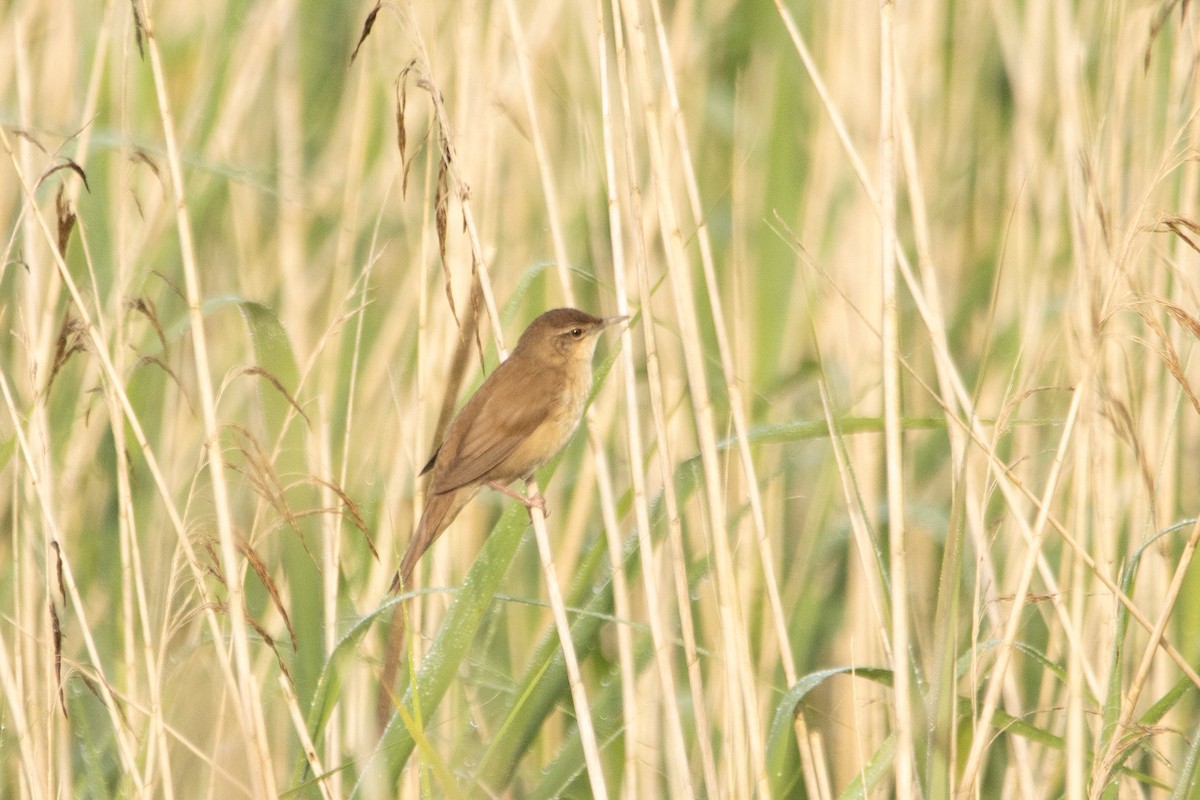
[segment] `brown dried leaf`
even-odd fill
[[[136,297],[127,301],[126,306],[130,311],[135,311],[145,316],[155,330],[162,351],[165,355],[168,350],[165,334],[158,317],[156,307],[151,299],[140,297]]]
[[[1200,339],[1200,320],[1198,320],[1181,307],[1168,301],[1162,300],[1160,303],[1169,315],[1188,330],[1194,338]]]
[[[195,407],[190,398],[186,389],[177,374],[162,360],[155,356],[142,356],[135,365],[135,369],[142,366],[151,365],[156,366],[163,370],[176,386],[187,404],[193,417],[197,416]]]
[[[397,125],[397,145],[402,164],[406,163],[407,151],[406,113],[407,97],[407,82],[406,77],[407,73],[413,66],[415,62],[412,62],[402,71],[396,82],[396,110],[395,114]]]
[[[353,525],[362,533],[371,552],[376,561],[380,559],[358,505],[349,497],[343,489],[331,480],[326,480],[319,477],[313,476],[311,480],[330,489],[342,500],[345,512]]]
[[[55,568],[57,588],[64,603],[66,602],[65,585],[63,578],[63,566],[60,547],[57,541],[51,540],[51,547],[54,553],[55,561]]]
[[[175,282],[162,273],[156,270],[151,270],[151,273],[160,279],[170,287],[174,292],[185,304],[188,302],[185,294]]]
[[[474,338],[482,372],[486,375],[486,366],[484,348],[479,330],[480,326],[482,305],[481,306],[482,294],[481,280],[478,269],[478,262],[472,261],[472,280],[470,297],[473,322]]]
[[[254,629],[276,656],[277,662],[282,674],[285,676],[294,689],[295,684],[288,668],[277,647],[273,638],[258,622],[247,614],[245,617],[247,623]]]
[[[66,311],[56,342],[55,356],[52,363],[51,372],[47,382],[44,394],[48,395],[57,376],[62,368],[74,354],[86,351],[87,348],[84,323]]]
[[[144,40],[149,35],[139,6],[138,0],[131,0],[131,4],[134,21],[136,41],[140,56],[144,61],[145,57]]]
[[[276,585],[271,578],[270,573],[265,564],[257,553],[249,543],[239,537],[237,544],[239,551],[256,574],[270,596],[273,604],[283,619],[288,630],[294,652],[298,647],[296,633]]]
[[[262,377],[272,384],[275,388],[304,420],[306,424],[311,428],[311,422],[292,395],[286,390],[281,381],[268,371],[258,366],[251,366],[243,369],[242,374]]]
[[[215,539],[207,538],[202,541],[202,546],[209,558],[208,572],[223,586],[227,584],[221,568],[220,560],[217,550],[217,544]],[[218,610],[224,610],[222,605],[217,604]]]
[[[1153,306],[1166,304],[1162,301],[1151,298],[1144,302],[1134,305],[1134,309],[1158,338],[1158,344],[1149,344],[1178,383],[1198,413],[1200,413],[1200,400],[1190,385],[1179,357],[1162,324],[1154,314]]]
[[[69,718],[65,702],[65,697],[62,673],[62,641],[63,637],[57,611],[53,599],[48,603],[51,622],[54,653],[54,665],[60,706],[65,719]]]
[[[371,32],[382,6],[382,2],[377,2],[365,19],[359,39],[351,55],[350,64],[353,64],[362,45]]]
[[[105,684],[109,691],[107,696],[113,701],[113,705],[120,718],[123,727],[127,730],[131,730],[128,718],[123,706],[112,689],[112,685],[105,681]],[[86,674],[81,671],[75,673],[89,691],[96,699],[102,703],[107,704],[105,697],[100,691],[95,681]],[[100,679],[103,680],[102,674]]]
[[[130,161],[136,164],[139,163],[145,164],[152,172],[164,190],[166,189],[160,170],[155,161],[141,148],[137,148],[130,157]]]
[[[1165,218],[1154,230],[1161,232],[1168,230],[1174,233],[1196,252],[1200,252],[1200,244],[1184,231],[1200,235],[1200,225],[1182,216],[1172,216]]]
[[[57,229],[58,239],[57,244],[60,255],[65,259],[70,236],[75,226],[76,216],[65,196],[65,186],[60,185],[55,201],[56,207]]]
[[[13,128],[12,131],[14,135],[29,142],[45,155],[50,155],[46,149],[34,136],[24,129],[18,128]]]
[[[448,186],[448,166],[444,156],[439,162],[439,167],[436,185],[435,198],[435,224],[438,237],[440,258],[444,277],[444,289],[451,312],[456,322],[461,325],[454,300],[452,289],[452,277],[446,256],[447,244],[447,228],[449,191]]]
[[[1176,5],[1180,4],[1181,0],[1166,0],[1161,5],[1151,24],[1144,57],[1144,70],[1149,70],[1151,59],[1151,50],[1154,43]],[[1190,0],[1182,0],[1180,18],[1181,24],[1186,17]]]
[[[67,158],[63,163],[53,166],[41,175],[36,184],[39,187],[50,177],[57,172],[64,169],[68,169],[74,172],[81,178],[86,190],[90,193],[90,188],[85,171],[77,163]]]

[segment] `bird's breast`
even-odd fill
[[[580,422],[590,387],[590,363],[587,370],[571,370],[562,383],[560,390],[548,405],[546,416],[515,450],[498,471],[504,473],[512,480],[527,477],[556,455],[570,440]]]

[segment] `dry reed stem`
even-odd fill
[[[123,414],[133,433],[177,538],[184,550],[197,590],[201,596],[201,608],[214,641],[222,641],[221,629],[215,605],[209,598],[205,580],[205,569],[201,565],[174,501],[164,475],[146,437],[142,424],[125,390],[105,344],[92,324],[82,297],[69,272],[61,253],[51,246],[57,268],[55,274],[61,278],[71,296],[74,306],[81,316],[91,344],[91,352],[100,360],[106,382],[119,398]],[[10,157],[23,192],[32,209],[36,209],[35,198],[15,155],[11,143],[4,129],[0,127],[0,142]],[[217,648],[222,675],[228,686],[236,691],[237,682],[225,650]],[[37,223],[46,242],[53,243],[54,237],[43,217],[35,211],[30,215]]]
[[[781,604],[770,541],[767,535],[757,472],[750,449],[749,427],[745,413],[741,387],[745,379],[738,376],[727,329],[716,264],[688,137],[686,122],[676,86],[671,54],[664,29],[659,0],[650,0],[659,47],[660,62],[684,185],[696,231],[706,292],[710,302],[711,317],[738,453],[751,514],[768,603],[778,643],[778,651],[786,682],[792,686],[798,679],[784,612]],[[798,732],[803,742],[803,721]]]
[[[668,733],[667,748],[668,778],[672,796],[690,797],[694,795],[669,653],[671,648],[664,629],[667,619],[659,601],[661,589],[658,580],[657,557],[650,534],[650,520],[645,471],[642,460],[643,447],[632,336],[628,325],[622,329],[621,365],[624,379],[625,421],[636,535],[641,556],[646,612],[653,644],[653,664],[662,692],[664,724]],[[598,69],[601,104],[602,139],[605,169],[605,183],[613,267],[614,287],[618,314],[629,315],[623,225],[617,193],[618,189],[608,56],[607,19],[602,0],[597,0],[596,12]],[[624,581],[620,543],[614,542],[609,544],[615,575],[619,572]],[[623,702],[635,711],[637,707],[636,682],[632,678]],[[626,796],[635,796],[636,782],[626,786]],[[613,17],[614,26],[620,26],[619,17]],[[625,116],[626,130],[632,122]],[[641,324],[651,324],[644,315]],[[635,753],[630,748],[627,757]]]
[[[13,732],[19,744],[16,748],[18,762],[20,766],[19,779],[19,789],[30,797],[37,798],[49,797],[55,794],[48,785],[40,780],[41,775],[50,775],[48,770],[39,767],[38,753],[29,751],[36,738],[25,716],[24,704],[20,699],[25,697],[26,693],[19,684],[5,639],[0,635],[0,687],[12,720]]]
[[[326,775],[321,759],[309,735],[308,728],[291,684],[284,675],[278,675],[278,682],[298,740],[301,745],[304,756],[309,765],[322,797],[328,800],[337,797],[335,780],[337,775]]]
[[[690,691],[697,731],[709,731],[710,726],[693,617],[683,542],[681,512],[674,482],[675,460],[666,420],[666,400],[655,330],[657,324],[653,310],[642,197],[633,126],[636,118],[632,112],[631,87],[620,0],[610,0],[617,71],[617,86],[620,94],[625,168],[623,186],[629,199],[637,296],[641,310],[643,338],[651,413],[656,442],[655,459],[658,466],[666,512],[668,557],[671,565],[677,613],[679,618]],[[707,736],[698,736],[697,743],[706,795],[718,797],[719,787],[715,758]],[[615,188],[610,191],[610,208],[616,193]],[[623,251],[614,244],[614,257]],[[632,350],[626,347],[624,351],[632,359]],[[627,382],[627,392],[631,391],[632,382]],[[631,461],[636,461],[636,453],[631,453]],[[627,326],[622,335],[631,333]],[[618,302],[624,302],[620,292]]]
[[[69,597],[72,611],[79,621],[83,642],[94,667],[98,674],[102,700],[116,736],[118,753],[124,770],[132,777],[135,787],[140,794],[146,790],[141,773],[136,768],[135,755],[138,749],[130,738],[130,733],[123,722],[103,669],[103,660],[100,656],[88,622],[85,608],[76,586],[70,562],[60,551],[57,559],[60,575],[66,586],[59,586]],[[0,370],[0,388],[12,421],[15,435],[45,526],[43,530],[48,551],[52,546],[57,551],[63,536],[53,506],[47,494],[47,486],[34,460],[29,441],[24,430],[5,374]],[[57,676],[55,693],[61,695],[61,676]],[[53,596],[48,601],[53,608]]]
[[[240,721],[250,745],[250,765],[255,774],[259,791],[269,795],[277,794],[264,717],[257,696],[245,617],[248,613],[240,580],[241,570],[223,461],[215,450],[219,445],[219,432],[201,301],[202,296],[182,168],[161,56],[150,19],[143,4],[141,11],[147,34],[147,46],[165,142],[176,213],[176,224],[185,283],[196,377],[200,401],[206,446],[209,450],[207,459],[222,561],[227,577],[226,590],[237,679],[236,683]]]
[[[553,617],[564,658],[576,716],[576,721],[582,743],[592,795],[600,800],[606,800],[608,795],[596,737],[592,723],[589,703],[586,695],[561,592],[553,561],[553,556],[542,510],[532,505],[529,510]],[[532,498],[539,495],[536,479],[528,479],[526,483],[528,496]]]
[[[888,0],[880,2],[880,168],[879,191],[880,209],[882,337],[882,373],[889,558],[893,688],[897,744],[894,762],[895,790],[901,800],[913,797],[915,792],[914,733],[910,675],[909,591],[903,473],[903,449],[899,378],[899,326],[896,290],[896,176],[897,172],[893,105],[894,79],[893,4]]]
[[[847,133],[798,31],[786,9],[777,4],[780,15],[830,115],[831,120],[857,173],[876,207],[875,193]],[[979,422],[956,371],[947,374],[953,383],[954,393],[967,410],[967,417],[973,440],[984,447],[984,454],[1002,471],[995,474],[1006,499],[1014,489],[1028,496],[1040,510],[1043,505],[1022,486],[1010,484],[1006,474],[1007,470],[981,435],[982,431],[978,429]],[[1136,621],[1149,631],[1151,626],[1144,616],[1103,571],[1099,570],[1092,558],[1052,516],[1048,521],[1121,603],[1127,607]],[[933,336],[938,364],[953,368],[943,336],[939,336],[939,326],[930,324],[930,317],[920,291],[911,274],[903,252],[898,251],[899,264],[922,317]],[[1163,647],[1179,667],[1195,681],[1197,675],[1169,642],[1163,641]],[[1037,563],[1043,578],[1053,584],[1053,577],[1043,559],[1039,558]],[[1057,612],[1065,616],[1066,612],[1053,589],[1052,594]],[[1068,623],[1064,629],[1070,635],[1078,637],[1077,629]],[[1024,743],[1018,738],[1013,744],[1024,748]],[[1093,674],[1084,662],[1085,674]],[[986,558],[987,548],[979,548]],[[1015,687],[1007,691],[1014,697]],[[1081,653],[1077,646],[1072,652]]]
[[[628,623],[633,619],[623,562],[623,549],[613,497],[612,482],[603,444],[593,411],[590,407],[586,410],[584,422],[596,473],[612,571],[614,611],[620,622],[617,626],[618,656],[621,674],[625,735],[624,796],[632,796],[637,775],[635,757],[639,742],[638,710],[632,636]],[[570,278],[570,261],[559,213],[559,200],[551,161],[538,115],[530,73],[527,44],[513,0],[506,0],[505,8],[537,165],[553,247],[559,285],[568,306],[577,306]],[[661,650],[661,640],[655,639],[655,660]]]
[[[718,616],[722,631],[726,694],[723,699],[731,721],[729,762],[732,784],[729,790],[735,798],[768,791],[762,730],[744,622],[731,551],[724,528],[726,505],[721,487],[713,415],[699,339],[690,274],[672,194],[672,185],[667,168],[665,151],[658,128],[658,110],[651,99],[654,95],[649,76],[649,54],[638,3],[626,2],[622,4],[633,38],[632,45],[634,72],[643,101],[644,128],[647,133],[651,170],[656,188],[656,206],[664,236],[667,270],[679,329],[696,436],[699,444],[705,490],[704,497],[708,520],[707,538],[715,557]]]

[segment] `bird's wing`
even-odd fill
[[[488,479],[488,473],[507,458],[547,417],[549,410],[549,399],[544,396],[535,396],[522,403],[497,403],[494,396],[484,399],[477,395],[464,408],[454,422],[437,454],[434,475],[430,490],[437,493],[450,491],[475,482]],[[471,407],[478,398],[481,402],[478,410]]]

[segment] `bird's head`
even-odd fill
[[[598,334],[608,326],[627,320],[626,316],[599,318],[574,308],[558,308],[544,313],[531,322],[518,342],[514,355],[518,353],[527,354],[550,361],[565,363],[580,361],[590,362],[595,350]]]

